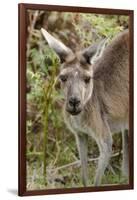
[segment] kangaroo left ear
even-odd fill
[[[47,41],[50,47],[56,52],[59,57],[62,63],[63,62],[64,62],[66,58],[69,54],[73,54],[72,50],[63,44],[62,42],[58,40],[46,31],[45,29],[41,28],[41,31],[44,37]]]
[[[92,64],[93,64],[101,57],[104,50],[108,42],[108,39],[103,39],[102,41],[94,44],[83,50],[82,54],[85,58],[87,62],[87,63]]]

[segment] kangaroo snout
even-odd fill
[[[76,97],[70,97],[69,100],[69,105],[73,107],[75,107],[79,106],[80,102],[80,100]]]
[[[82,109],[81,106],[81,102],[79,98],[71,96],[68,100],[68,102],[66,106],[66,111],[70,113],[72,115],[76,115],[80,113]]]

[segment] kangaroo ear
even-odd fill
[[[58,55],[62,63],[63,62],[64,62],[66,58],[69,54],[73,54],[72,53],[71,49],[70,49],[61,42],[48,33],[45,29],[41,28],[41,31],[44,37],[47,41],[49,45],[53,50],[54,48],[54,50]]]
[[[101,57],[104,50],[108,42],[108,40],[106,39],[101,40],[103,41],[94,44],[85,49],[84,49],[82,53],[88,63],[91,64],[95,63],[95,61],[96,61]]]

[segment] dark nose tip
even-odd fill
[[[80,100],[78,98],[74,97],[70,97],[69,102],[70,105],[73,106],[78,106],[80,104]]]

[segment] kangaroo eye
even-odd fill
[[[87,85],[90,81],[91,77],[89,76],[88,76],[84,78],[84,81]]]
[[[62,82],[66,82],[67,80],[67,75],[60,75],[59,77]]]

